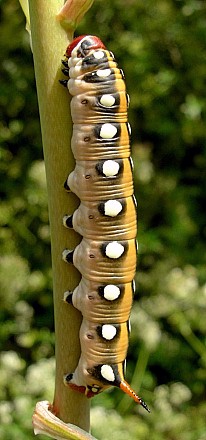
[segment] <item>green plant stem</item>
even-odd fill
[[[63,262],[61,256],[63,249],[68,248],[73,249],[79,241],[79,237],[74,231],[66,230],[62,224],[62,219],[65,214],[73,212],[79,202],[73,194],[67,194],[63,187],[65,179],[74,167],[74,160],[70,148],[70,142],[72,127],[70,117],[69,96],[66,90],[57,81],[64,76],[61,72],[61,59],[69,42],[65,33],[55,18],[62,4],[62,0],[29,0],[33,51],[43,143],[48,192],[48,199],[51,235],[54,297],[55,330],[56,340],[56,376],[54,400],[54,408],[59,418],[65,422],[69,422],[87,431],[89,430],[89,403],[85,396],[72,391],[63,384],[63,375],[73,371],[77,364],[80,352],[79,341],[79,328],[81,321],[81,316],[78,311],[71,306],[63,302],[63,292],[74,287],[79,283],[79,274],[75,268]],[[72,34],[68,38],[72,40]]]
[[[206,360],[206,350],[205,346],[198,338],[193,332],[189,322],[185,317],[184,313],[180,311],[179,311],[169,317],[169,322],[176,326],[181,335],[184,337],[187,342],[192,348],[202,359],[205,366]]]

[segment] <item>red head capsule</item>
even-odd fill
[[[88,48],[89,50],[98,49],[100,48],[105,49],[105,46],[99,38],[95,36],[85,35],[81,35],[73,40],[71,44],[67,47],[66,51],[66,55],[68,58],[70,57],[73,50],[77,45],[81,45],[79,43],[83,40],[85,39],[86,44],[87,42]]]

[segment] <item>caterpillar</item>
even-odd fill
[[[62,254],[63,261],[73,263],[82,275],[80,283],[74,290],[65,292],[64,299],[82,312],[83,318],[80,330],[81,356],[74,372],[66,375],[63,382],[68,386],[91,397],[112,386],[117,386],[130,396],[149,412],[147,405],[132,389],[124,379],[125,369],[125,360],[128,348],[129,320],[133,297],[137,255],[136,244],[137,219],[133,185],[133,168],[130,153],[130,128],[127,118],[129,99],[126,91],[123,71],[118,68],[112,52],[108,51],[98,37],[88,35],[75,38],[67,48],[62,71],[67,78],[59,81],[69,89],[71,97],[71,112],[73,123],[73,132],[71,146],[76,163],[75,168],[66,179],[65,190],[74,192],[80,200],[80,205],[72,215],[65,215],[62,222],[66,228],[74,228],[82,237],[82,242],[73,250],[65,249]]]

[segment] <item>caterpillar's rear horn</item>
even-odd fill
[[[121,389],[132,398],[135,402],[139,404],[150,413],[150,410],[144,401],[137,395],[126,381],[121,381],[120,386]]]

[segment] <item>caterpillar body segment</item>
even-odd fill
[[[81,280],[79,285],[74,289],[73,293],[69,292],[65,292],[65,300],[72,303],[82,314],[86,320],[90,321],[97,324],[102,323],[105,321],[107,324],[127,322],[129,320],[134,292],[133,282],[121,284],[102,284],[97,281],[89,280],[83,277]]]
[[[95,281],[97,278],[101,284],[101,282],[112,283],[121,283],[119,282],[127,283],[132,281],[136,272],[136,240],[110,241],[106,241],[90,240],[83,238],[79,245],[75,249],[73,252],[73,263],[78,270],[79,270],[83,277]],[[68,263],[68,258],[64,258]]]
[[[63,221],[65,227],[73,228],[84,237],[74,250],[63,250],[63,258],[66,262],[73,263],[82,275],[82,279],[73,292],[65,292],[65,300],[81,311],[83,317],[80,333],[81,355],[75,371],[66,375],[63,382],[70,387],[91,397],[112,386],[119,387],[136,401],[149,411],[146,405],[131,388],[124,378],[124,366],[128,347],[129,329],[129,319],[134,291],[134,280],[137,256],[136,237],[137,230],[136,203],[133,194],[132,162],[130,155],[130,128],[127,118],[127,112],[129,100],[126,90],[123,72],[118,67],[112,53],[107,50],[99,38],[92,36],[84,36],[76,38],[67,49],[63,72],[67,77],[67,86],[72,97],[71,104],[71,113],[73,122],[72,149],[76,163],[75,168],[66,180],[65,189],[73,192],[80,198],[80,205],[72,215],[65,215]]]
[[[122,197],[125,198],[130,196],[133,194],[132,167],[129,159],[117,160],[113,160],[85,161],[78,161],[73,172],[69,176],[67,180],[67,184],[71,191],[75,193],[80,199],[85,201],[102,200],[108,200],[108,196],[113,199]]]
[[[109,138],[102,138],[101,135],[106,137],[106,130],[111,129],[111,124],[108,125],[104,124],[97,124],[95,128],[90,122],[89,124],[85,124],[85,128],[82,124],[74,124],[71,145],[74,157],[76,161],[87,160],[105,160],[109,159],[113,160],[121,158],[126,158],[130,157],[130,151],[129,128],[128,124],[122,124],[116,123],[116,126],[112,125],[117,129],[117,132],[113,128],[113,133],[116,132],[116,136]],[[107,135],[109,137],[109,131]],[[111,137],[111,131],[110,134]]]
[[[132,195],[126,198],[109,199],[109,200],[82,201],[77,209],[72,216],[64,216],[64,225],[71,228],[72,227],[81,235],[88,239],[95,239],[97,236],[99,240],[104,240],[106,235],[108,240],[126,240],[134,238],[134,229],[136,229],[137,222],[135,201]]]

